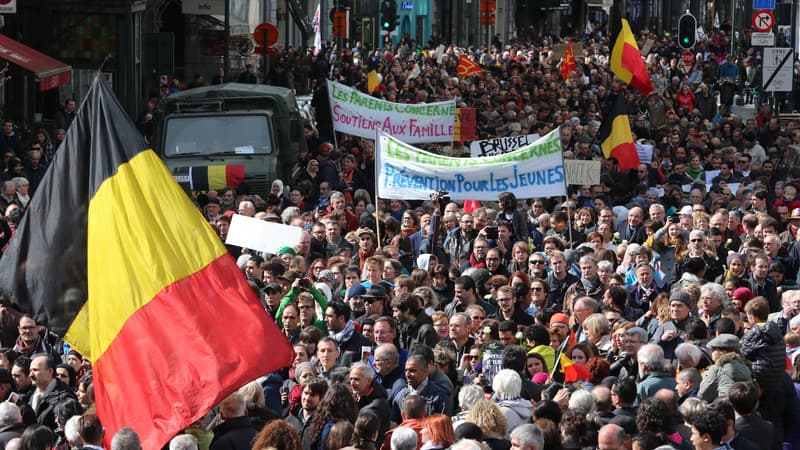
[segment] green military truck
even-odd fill
[[[161,100],[155,112],[154,147],[178,183],[189,193],[198,193],[230,186],[244,193],[266,196],[272,180],[280,178],[287,184],[291,183],[291,174],[301,152],[305,152],[306,143],[303,131],[303,120],[293,91],[280,87],[252,84],[230,83],[197,88],[175,93]]]

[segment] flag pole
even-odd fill
[[[378,165],[380,162],[380,147],[379,143],[380,139],[380,131],[376,126],[376,135],[374,143],[375,151],[375,174],[374,178],[375,206],[376,234],[376,250],[381,248],[381,238],[380,229],[381,217],[380,210],[378,206],[378,189],[379,181],[378,183],[379,176],[378,176],[380,168]]]
[[[553,369],[551,371],[550,376],[551,380],[560,364],[560,358],[562,353],[564,352],[565,348],[569,341],[570,335],[569,337],[569,330],[568,333],[564,340],[558,348],[555,356],[554,365]]]

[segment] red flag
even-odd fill
[[[461,54],[459,59],[459,63],[457,69],[457,76],[465,77],[474,74],[481,74],[482,71],[479,65],[471,60],[465,55]]]
[[[563,79],[568,81],[572,72],[576,71],[576,66],[574,56],[573,44],[572,41],[569,41],[568,46],[562,59],[559,71]]]
[[[561,372],[564,373],[565,377],[564,381],[568,383],[573,382],[589,380],[592,376],[592,374],[584,365],[576,363],[570,359],[563,353],[560,356],[560,360]]]

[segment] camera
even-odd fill
[[[299,282],[299,284],[300,288],[305,289],[306,289],[310,288],[310,284],[309,280],[305,278],[301,278]]]
[[[496,226],[487,226],[485,229],[486,238],[489,239],[496,240],[498,237],[498,227]]]
[[[430,196],[432,199],[436,196],[438,196],[438,205],[441,211],[444,211],[445,207],[451,200],[449,196],[449,192],[440,190],[431,194]]]

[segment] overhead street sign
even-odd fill
[[[751,32],[751,46],[775,46],[775,34],[771,32]]]
[[[774,10],[776,6],[776,0],[753,0],[753,10],[766,9],[770,10]]]
[[[793,52],[792,48],[775,48],[769,47],[764,49],[762,78],[764,91],[785,92],[792,92],[792,87],[793,64],[790,62]]]
[[[752,25],[755,31],[760,32],[766,32],[771,31],[775,24],[775,18],[773,10],[767,10],[758,10],[754,12],[752,19]]]

